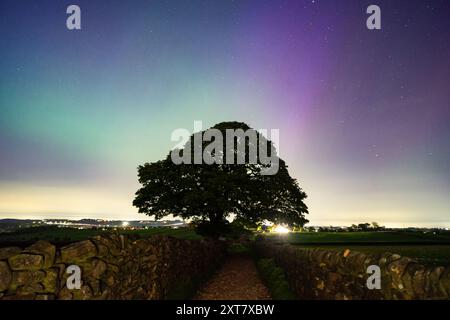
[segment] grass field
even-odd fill
[[[413,258],[424,264],[437,265],[450,265],[450,234],[436,234],[419,232],[401,231],[396,232],[392,231],[386,232],[348,232],[336,233],[332,232],[304,233],[291,233],[284,235],[271,234],[267,236],[278,240],[285,241],[291,244],[307,248],[317,248],[341,251],[346,249],[371,254],[380,254],[386,252],[395,253]]]
[[[353,246],[327,246],[317,247],[325,250],[342,251],[349,248],[352,251],[356,251],[369,254],[381,254],[387,252],[400,254],[402,256],[410,257],[416,259],[418,262],[429,265],[444,265],[442,266],[450,265],[450,245],[399,245],[379,246],[375,245],[367,246]],[[303,246],[307,248],[312,246]]]
[[[10,233],[6,233],[0,234],[0,246],[8,245],[10,243],[14,243],[16,244],[34,242],[40,240],[46,240],[55,243],[66,243],[84,240],[97,235],[116,233],[125,234],[134,234],[143,237],[148,237],[154,235],[164,235],[171,236],[183,239],[197,240],[202,238],[200,235],[196,234],[194,230],[186,228],[182,228],[174,229],[166,227],[137,230],[131,230],[123,229],[115,231],[115,230],[80,229],[74,228],[62,228],[55,226],[43,226],[41,227],[33,227],[20,230]]]
[[[450,245],[450,233],[444,234],[436,234],[419,232],[401,231],[388,231],[384,232],[293,232],[281,235],[275,234],[268,235],[268,237],[272,237],[282,239],[292,244],[334,244],[338,243],[353,244],[385,244],[389,243],[406,244],[412,244],[416,243],[420,244],[431,243],[445,243]]]

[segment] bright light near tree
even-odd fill
[[[123,223],[122,221],[122,226],[126,227],[127,226],[129,225],[129,222],[125,221]]]
[[[273,231],[276,233],[285,234],[290,232],[291,231],[287,228],[283,226],[279,225],[275,227]]]

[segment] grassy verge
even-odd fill
[[[284,270],[276,265],[273,259],[267,258],[257,259],[257,267],[260,274],[263,280],[271,293],[273,299],[278,300],[293,300],[297,298],[291,289],[285,275]]]
[[[190,278],[192,279],[187,279],[183,281],[179,281],[170,288],[166,298],[168,300],[188,300],[193,298],[197,292],[200,287],[206,282],[223,263],[223,259],[219,259],[214,265],[210,267],[208,271],[201,275]]]

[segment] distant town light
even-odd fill
[[[276,226],[273,230],[273,232],[283,234],[289,233],[290,231],[289,229],[283,226],[280,225]]]
[[[129,222],[125,221],[123,223],[122,221],[122,226],[125,227],[129,225]]]

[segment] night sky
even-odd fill
[[[1,0],[0,9],[0,218],[82,218],[144,219],[130,204],[138,187],[136,166],[163,159],[175,144],[169,137],[175,128],[193,129],[193,120],[202,120],[205,129],[219,122],[233,120],[247,122],[252,128],[280,129],[280,154],[289,166],[290,173],[307,193],[311,225],[348,224],[377,221],[388,226],[433,226],[450,227],[450,4],[448,0],[421,1],[391,0],[356,1],[294,0],[128,1],[94,0],[48,1]],[[66,25],[66,7],[71,4],[80,5],[82,13],[82,30],[67,30]],[[368,30],[366,9],[371,3],[381,7],[382,30]]]

